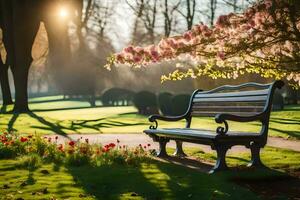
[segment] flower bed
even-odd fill
[[[130,148],[125,145],[121,145],[119,140],[114,143],[110,143],[105,145],[99,144],[90,144],[88,139],[81,138],[76,141],[69,141],[64,144],[58,143],[58,135],[53,139],[49,137],[40,137],[36,135],[31,135],[26,137],[5,132],[5,133],[0,134],[0,159],[18,158],[25,164],[22,166],[35,166],[31,163],[50,162],[75,166],[86,165],[99,166],[103,165],[120,164],[136,165],[143,161],[150,159],[150,144],[140,145],[134,148]]]

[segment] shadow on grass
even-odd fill
[[[19,114],[18,113],[14,113],[11,118],[7,126],[8,126],[7,129],[9,132],[15,131],[17,130],[13,128],[14,125],[16,121],[19,116]]]
[[[269,131],[270,130],[276,131],[281,133],[292,137],[298,139],[300,139],[300,131],[295,131],[297,130],[290,131],[279,129],[273,127],[269,127]]]
[[[34,128],[48,130],[50,130],[57,134],[64,136],[67,136],[67,133],[62,129],[66,129],[66,127],[62,126],[61,125],[52,123],[48,121],[44,118],[32,112],[28,112],[28,115],[33,118],[37,120],[41,123],[47,127],[45,127],[31,126]]]
[[[78,186],[84,189],[85,193],[93,196],[97,199],[120,199],[127,198],[160,199],[260,199],[259,195],[265,195],[263,188],[267,188],[266,191],[278,196],[291,197],[295,196],[297,191],[296,188],[300,182],[299,178],[294,178],[285,173],[279,172],[275,170],[267,168],[263,169],[247,169],[234,168],[228,171],[220,172],[210,175],[206,173],[213,166],[189,159],[182,159],[173,157],[169,157],[161,161],[152,161],[148,163],[142,163],[138,166],[119,165],[95,167],[93,168],[87,166],[75,167],[68,167],[68,172],[72,175]],[[272,191],[271,185],[276,186],[285,182],[285,186],[277,191]],[[197,170],[185,166],[196,166]],[[262,187],[255,187],[255,183],[259,183]]]
[[[37,129],[50,131],[63,136],[67,136],[67,131],[74,133],[78,133],[83,129],[89,129],[93,130],[98,131],[102,133],[101,129],[103,128],[124,127],[133,126],[144,125],[148,125],[148,123],[136,122],[138,123],[129,123],[123,122],[120,120],[112,120],[114,119],[108,120],[107,118],[103,118],[88,120],[77,120],[71,121],[70,125],[61,125],[60,122],[54,123],[49,121],[33,112],[29,112],[28,115],[33,118],[39,121],[44,126],[30,126],[33,128]],[[15,121],[16,116],[11,119],[11,122]],[[13,127],[13,123],[10,123],[12,128]]]

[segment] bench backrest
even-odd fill
[[[243,84],[234,86],[230,85],[225,85],[209,91],[195,91],[191,97],[189,109],[187,113],[191,116],[215,116],[222,113],[231,114],[241,116],[248,116],[263,115],[264,120],[268,123],[272,104],[273,95],[276,88],[280,88],[285,84],[281,81],[276,81],[270,84],[248,83]]]

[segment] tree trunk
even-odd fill
[[[8,105],[13,104],[9,83],[8,74],[8,66],[2,62],[1,57],[0,59],[0,79],[1,89],[2,93],[3,105]]]
[[[25,67],[21,67],[17,69],[19,70],[14,70],[13,74],[14,76],[15,92],[16,90],[15,97],[15,102],[14,109],[13,111],[17,113],[22,113],[27,112],[29,111],[28,104],[28,95],[27,91],[28,81],[28,76],[29,68]]]

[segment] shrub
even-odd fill
[[[190,95],[185,94],[182,94],[174,96],[171,100],[172,104],[172,109],[173,115],[181,115],[185,114],[186,110],[187,111],[189,104],[190,99]]]
[[[275,91],[273,99],[273,110],[283,110],[284,106],[284,99],[281,93],[277,91]]]
[[[133,99],[134,94],[135,93],[131,91],[126,89],[116,88],[112,88],[104,92],[101,98],[102,102],[104,106],[115,106],[119,105],[120,102],[122,106],[130,105]]]
[[[157,103],[156,99],[156,95],[154,93],[146,91],[142,91],[137,93],[136,93],[134,97],[134,104],[135,106],[138,110],[139,114],[145,115],[156,114],[158,113]]]
[[[158,97],[158,102],[159,108],[162,114],[166,116],[169,116],[173,114],[172,109],[172,103],[171,98],[172,100],[172,95],[171,93],[163,92],[165,93],[160,93]]]

